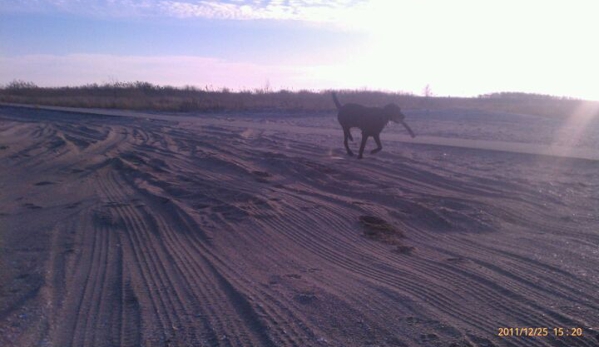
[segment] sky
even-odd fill
[[[525,92],[599,100],[599,50],[596,21],[599,5],[587,0],[556,1],[472,0],[332,0],[230,0],[226,1],[194,0],[1,0],[0,5],[0,86],[15,80],[30,81],[40,86],[72,86],[94,83],[142,81],[163,85],[207,87],[214,89],[250,90],[267,88],[273,90],[367,89],[422,94],[427,84],[435,96],[471,96],[502,91]]]

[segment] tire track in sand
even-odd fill
[[[143,317],[152,316],[166,333],[164,339],[184,343],[196,341],[208,341],[224,345],[241,345],[274,346],[260,320],[243,295],[239,294],[219,272],[200,254],[187,251],[189,242],[198,240],[182,240],[173,236],[195,232],[182,230],[173,230],[170,223],[165,222],[158,209],[135,208],[125,203],[117,203],[114,210],[123,221],[129,244],[125,248],[134,254],[140,279],[134,281],[147,288],[147,303],[141,307],[153,307],[151,315],[142,314]],[[106,198],[111,201],[124,201],[128,193],[133,194],[126,182],[118,178],[114,171],[107,171],[107,179],[101,180]],[[204,317],[204,322],[200,327],[195,320],[188,317]],[[180,340],[180,329],[192,337]],[[157,202],[146,201],[146,206],[151,206]],[[128,164],[119,164],[117,168],[121,169]],[[214,289],[214,284],[219,284],[220,290]],[[184,226],[179,222],[174,225]]]
[[[65,346],[317,346],[321,345],[482,346],[517,346],[523,339],[498,339],[495,330],[503,324],[596,326],[596,302],[592,296],[596,261],[582,242],[542,248],[558,235],[566,234],[564,241],[577,239],[577,218],[555,224],[564,206],[557,198],[527,203],[544,195],[525,183],[535,178],[510,182],[434,161],[405,160],[388,152],[361,162],[331,159],[327,146],[333,142],[317,134],[305,139],[278,130],[274,142],[268,132],[248,137],[235,127],[185,127],[142,120],[94,123],[89,117],[84,128],[69,123],[58,127],[32,124],[24,129],[37,134],[10,151],[32,148],[28,156],[8,163],[19,169],[35,162],[34,169],[67,172],[74,167],[74,174],[96,197],[68,207],[72,216],[59,226],[58,236],[74,231],[73,251],[61,261],[61,248],[53,254],[47,283],[57,282],[48,298],[52,299],[49,338],[43,343]],[[357,218],[362,215],[379,216],[402,230],[408,236],[401,241],[416,248],[410,255],[393,252],[393,247],[364,237]],[[594,330],[586,330],[584,339],[537,338],[524,341],[530,346],[595,346]],[[65,135],[91,143],[87,146],[65,145],[59,158],[43,148],[44,142]],[[60,184],[32,186],[37,192],[61,189]],[[478,228],[477,218],[492,217],[486,229]],[[531,251],[558,253],[556,261]],[[572,267],[588,272],[588,277],[576,278]],[[528,172],[522,163],[503,158],[523,172]],[[65,122],[58,115],[52,122]],[[451,227],[442,229],[441,220]]]

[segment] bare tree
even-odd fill
[[[423,90],[423,95],[427,98],[433,96],[432,90],[431,89],[430,84],[427,84]]]
[[[427,116],[429,114],[430,100],[430,99],[433,95],[430,85],[431,84],[427,84],[423,90],[423,94],[425,98],[424,106],[425,106]]]

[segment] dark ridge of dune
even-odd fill
[[[339,128],[308,135],[273,119],[264,129],[248,128],[232,119],[211,124],[208,118],[174,118],[168,121],[133,117],[114,117],[0,108],[0,339],[2,346],[534,346],[597,346],[599,266],[597,254],[599,211],[599,169],[598,162],[489,151],[384,142],[384,151],[359,161],[345,156]],[[548,328],[548,337],[498,336],[501,328]],[[553,328],[582,328],[583,336],[556,337]]]

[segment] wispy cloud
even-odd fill
[[[339,15],[339,11],[351,9],[366,2],[364,1],[319,1],[301,0],[281,1],[273,0],[271,1],[232,1],[228,2],[208,1],[191,2],[187,1],[161,1],[160,6],[164,13],[174,16],[181,17],[197,17],[223,19],[249,20],[254,19],[299,20],[307,21],[324,22],[334,21]]]
[[[79,1],[57,0],[11,0],[0,4],[0,12],[42,12],[55,11],[65,13],[84,15],[119,17],[129,16],[134,17],[138,16],[151,17],[161,16],[181,18],[199,18],[245,20],[265,19],[280,20],[295,20],[317,22],[331,22],[339,18],[339,12],[358,8],[368,2],[367,0],[335,0],[331,1],[317,0],[236,0],[221,1],[207,0],[162,0],[158,1],[142,0],[101,0]]]

